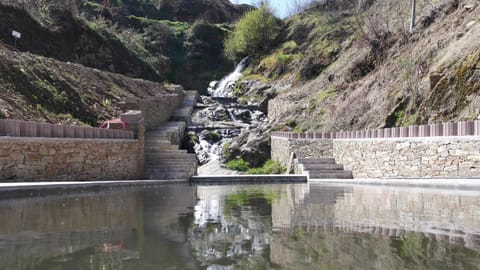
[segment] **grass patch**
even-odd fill
[[[247,171],[248,174],[281,174],[286,172],[286,166],[283,165],[272,160],[267,160],[262,167],[256,168],[252,168]]]
[[[331,97],[335,96],[336,92],[336,90],[332,87],[330,88],[329,88],[320,93],[318,100],[320,104],[321,103],[327,99]]]

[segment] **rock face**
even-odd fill
[[[270,127],[267,125],[262,125],[252,129],[245,130],[237,137],[233,139],[229,148],[228,149],[228,155],[232,158],[241,158],[246,161],[248,161],[251,167],[258,167],[265,163],[270,157]]]

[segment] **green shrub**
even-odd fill
[[[223,158],[224,158],[228,161],[232,160],[232,155],[230,151],[231,143],[232,142],[228,142],[224,144],[222,150],[222,154]]]
[[[247,172],[249,174],[281,174],[285,172],[286,171],[286,167],[284,165],[277,163],[276,162],[272,160],[267,160],[262,167],[249,169]]]
[[[227,57],[233,61],[237,61],[245,56],[249,56],[256,58],[264,53],[270,48],[280,31],[277,22],[277,20],[267,6],[264,5],[258,9],[246,13],[236,25],[234,30],[225,41],[225,52]]]
[[[232,170],[240,171],[244,172],[249,170],[249,163],[240,158],[241,159],[235,159],[228,162],[227,163],[227,168],[231,169]]]
[[[219,135],[218,132],[214,131],[209,131],[208,133],[204,135],[204,139],[209,142],[211,143],[215,143],[220,141],[221,139],[220,133]]]

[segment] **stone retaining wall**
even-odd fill
[[[272,159],[276,161],[284,164],[288,164],[291,151],[294,152],[297,158],[302,157],[333,156],[333,140],[320,140],[298,139],[295,140],[278,137],[272,137],[271,142],[271,149],[272,147],[271,155]]]
[[[480,177],[480,137],[439,137],[435,138],[374,139],[354,140],[334,140],[333,145],[333,152],[334,156],[338,162],[344,164],[346,170],[352,170],[355,178],[382,178],[411,177],[420,178],[443,177]]]
[[[338,163],[344,164],[346,170],[351,170],[355,178],[421,178],[444,177],[480,177],[480,136],[472,136],[399,138],[355,139],[289,139],[272,136],[272,159],[287,164],[291,150],[297,153],[297,157],[310,157],[333,156]],[[329,144],[332,148],[328,149]]]
[[[155,97],[147,99],[143,99],[130,97],[125,99],[124,109],[131,110],[141,110],[144,118],[144,123],[146,130],[151,130],[157,127],[164,122],[168,121],[176,109],[182,104],[184,96],[184,92],[177,89],[177,93],[165,94]]]
[[[109,180],[140,179],[142,165],[138,158],[143,154],[138,140],[82,139],[27,138],[11,137],[0,137],[0,180],[34,180],[38,181],[45,180]]]

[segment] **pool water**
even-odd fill
[[[89,190],[3,194],[0,201],[0,269],[240,269],[480,269],[480,190],[468,190],[352,185],[311,184],[194,186],[181,184],[128,188],[112,188],[94,191]]]

